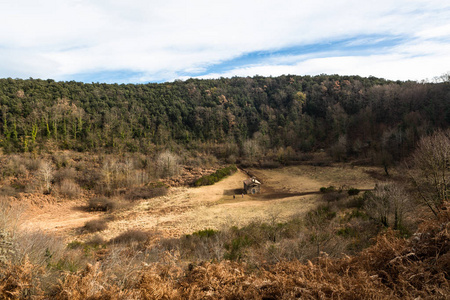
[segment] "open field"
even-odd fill
[[[135,205],[111,213],[89,212],[83,209],[87,199],[57,201],[48,196],[42,196],[40,200],[33,199],[33,195],[29,195],[22,200],[28,204],[28,209],[24,215],[23,226],[27,229],[56,233],[70,240],[76,238],[88,238],[91,234],[83,234],[81,229],[87,221],[108,217],[108,228],[100,234],[107,240],[129,229],[138,229],[146,231],[156,231],[163,236],[176,237],[206,228],[220,229],[221,227],[242,226],[254,220],[275,220],[280,221],[293,215],[305,213],[318,205],[320,201],[319,187],[332,185],[338,188],[344,186],[362,189],[372,189],[377,181],[368,175],[368,171],[381,171],[372,167],[354,167],[343,165],[336,165],[327,167],[301,166],[294,166],[275,169],[250,169],[245,171],[263,181],[261,195],[241,195],[243,182],[249,175],[240,170],[231,176],[211,186],[204,186],[196,188],[186,187],[172,187],[166,196],[138,201]]]

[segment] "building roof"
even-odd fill
[[[255,178],[250,178],[244,181],[244,183],[245,185],[249,185],[253,183],[254,184],[260,185],[262,183],[260,182]]]

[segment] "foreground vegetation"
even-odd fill
[[[111,242],[110,246],[103,246],[94,241],[84,244],[71,243],[66,250],[57,247],[58,242],[42,233],[34,242],[39,241],[41,245],[33,245],[27,253],[18,254],[6,253],[12,259],[3,261],[0,273],[0,294],[1,298],[37,299],[50,297],[56,299],[131,299],[222,298],[282,298],[287,299],[300,297],[305,299],[332,298],[373,299],[383,297],[394,299],[417,298],[447,299],[450,286],[448,270],[450,265],[448,240],[450,219],[446,203],[447,210],[439,214],[438,218],[422,223],[417,232],[409,239],[405,239],[390,230],[378,235],[373,245],[352,257],[332,258],[324,253],[312,261],[286,260],[286,257],[276,262],[260,260],[233,259],[230,255],[227,260],[204,260],[189,263],[181,257],[179,248],[159,250],[141,243],[149,237],[141,238],[137,232],[130,232]],[[183,243],[194,237],[201,240],[214,238],[217,233],[205,230],[185,239]],[[230,251],[239,243],[233,242]],[[246,234],[248,229],[242,229]]]

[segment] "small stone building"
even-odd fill
[[[261,182],[260,182],[255,178],[254,177],[248,179],[243,182],[244,184],[244,192],[247,194],[255,194],[260,193]]]

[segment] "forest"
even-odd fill
[[[139,152],[150,153],[156,149],[168,148],[172,150],[191,149],[212,151],[218,158],[234,160],[243,156],[250,161],[257,161],[272,154],[277,160],[289,158],[289,153],[300,153],[322,150],[328,151],[337,160],[344,160],[350,157],[365,159],[372,163],[388,165],[409,155],[420,138],[438,128],[446,128],[450,123],[450,85],[447,79],[437,83],[390,81],[373,77],[327,75],[309,76],[286,75],[278,77],[228,78],[206,80],[194,79],[157,84],[112,84],[69,82],[56,82],[52,80],[28,79],[0,79],[0,107],[1,115],[0,143],[4,153],[30,152],[37,153],[66,149],[78,151],[101,151],[111,153]]]

